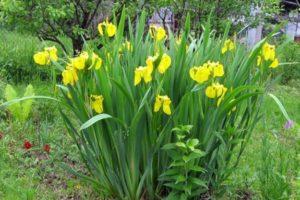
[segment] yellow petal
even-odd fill
[[[215,98],[216,96],[216,92],[214,87],[212,86],[208,86],[205,91],[206,96],[209,98]]]
[[[279,64],[279,62],[277,58],[271,63],[270,68],[277,68]]]
[[[206,67],[199,67],[196,73],[195,78],[196,81],[201,84],[202,83],[203,83],[209,79],[210,74],[210,70]]]
[[[101,68],[102,64],[102,60],[97,54],[93,53],[92,60],[92,67],[93,67],[97,70]]]
[[[213,68],[213,77],[222,77],[224,74],[224,69],[222,64],[219,64]]]
[[[162,105],[162,101],[160,96],[158,95],[156,98],[156,100],[154,106],[154,112],[158,112],[160,109]]]
[[[257,59],[257,66],[260,66],[262,62],[262,60],[261,56],[258,56]]]
[[[163,40],[166,36],[166,33],[163,27],[158,27],[156,31],[156,40],[159,41]]]
[[[102,113],[103,111],[103,101],[104,99],[102,95],[91,95],[91,106],[93,110],[97,113]]]
[[[140,67],[135,70],[134,83],[135,86],[139,84],[141,82],[142,78],[142,74],[141,67]]]
[[[197,67],[192,67],[189,71],[189,72],[191,79],[196,80],[196,74],[198,70],[197,71]]]
[[[167,101],[166,99],[163,103],[163,112],[168,115],[171,115],[171,108],[170,107],[171,101],[169,98]]]
[[[98,26],[98,30],[100,35],[103,36],[103,26],[102,28],[103,24],[104,23],[99,23]]]
[[[151,81],[152,80],[152,76],[151,75],[153,70],[148,67],[146,67],[143,72],[143,76],[145,83],[147,83]]]
[[[47,47],[43,49],[48,52],[51,60],[55,61],[56,62],[58,60],[57,51],[56,47],[54,46],[50,47]]]
[[[159,73],[163,74],[163,72],[164,74],[166,70],[170,67],[171,63],[171,57],[166,54],[162,54],[164,55],[162,57],[159,65],[158,68]]]
[[[107,34],[109,37],[113,37],[115,34],[117,29],[116,26],[111,23],[109,23],[108,25],[107,23],[106,30]]]
[[[225,46],[221,48],[223,49],[221,50],[222,54],[226,53],[227,49],[227,47]]]

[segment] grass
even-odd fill
[[[289,130],[284,130],[284,125],[286,121],[281,112],[275,103],[270,97],[265,99],[261,122],[257,126],[253,135],[245,151],[240,164],[234,174],[229,181],[232,185],[233,194],[238,190],[242,191],[242,195],[248,195],[255,199],[300,199],[299,193],[300,189],[299,181],[300,163],[299,155],[300,151],[300,130],[299,125],[295,124],[293,128]],[[290,116],[295,122],[299,122],[300,118],[300,100],[299,81],[292,81],[290,86],[280,85],[276,86],[272,91],[283,103]]]
[[[4,135],[0,141],[0,199],[66,199],[71,198],[96,199],[90,188],[86,186],[75,177],[67,173],[60,167],[61,161],[82,171],[83,171],[77,151],[76,146],[71,143],[71,140],[65,130],[61,120],[55,103],[47,101],[36,101],[29,121],[23,124],[10,119],[9,115],[2,113],[2,118],[4,115],[9,118],[6,121],[3,117],[0,121],[0,132]],[[51,89],[47,83],[37,83],[33,85],[37,94],[50,95]],[[33,148],[27,152],[23,147],[24,140],[28,140],[33,144]],[[50,153],[46,153],[43,149],[43,144],[49,144],[51,148]],[[20,85],[16,88],[24,88],[26,85]]]
[[[73,166],[80,170],[84,171],[76,148],[69,137],[64,128],[55,103],[44,101],[36,101],[29,121],[23,124],[13,121],[13,119],[5,120],[2,118],[0,122],[0,131],[5,135],[0,141],[0,199],[67,199],[71,198],[78,199],[94,199],[101,198],[96,196],[89,187],[60,167],[61,161]],[[267,199],[263,196],[267,191],[270,196],[278,197],[283,194],[282,199],[297,199],[299,194],[295,193],[300,189],[296,179],[299,168],[299,143],[294,142],[299,139],[299,126],[294,127],[291,131],[283,131],[283,126],[285,121],[275,103],[270,99],[266,99],[263,118],[257,127],[255,132],[236,171],[230,178],[228,182],[228,197],[236,197],[238,193],[241,196],[250,196],[254,199]],[[283,86],[279,85],[274,88],[273,93],[277,95],[284,104],[290,116],[294,121],[299,122],[300,118],[299,107],[300,109],[300,93],[299,89],[300,81],[296,81],[290,86]],[[51,95],[51,88],[48,83],[42,83],[38,82],[33,84],[37,94],[47,95]],[[276,194],[275,177],[266,177],[266,173],[273,174],[278,174],[283,180],[278,187],[286,186],[282,194]],[[23,148],[23,143],[26,138],[34,144],[33,150],[27,151]],[[50,154],[45,153],[42,148],[44,144],[50,144],[51,148]],[[19,85],[18,89],[26,86],[24,85]],[[7,114],[1,113],[2,117]],[[266,155],[269,160],[266,160]]]

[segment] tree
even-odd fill
[[[240,29],[247,24],[253,24],[259,20],[262,21],[271,16],[279,11],[279,6],[280,0],[162,0],[158,1],[154,0],[150,0],[149,3],[157,12],[162,8],[167,7],[171,9],[174,15],[175,23],[176,28],[182,27],[188,12],[190,14],[191,20],[191,28],[196,35],[196,36],[200,34],[201,30],[201,26],[210,18],[212,24],[214,28],[217,32],[222,32],[226,25],[226,22],[229,21],[233,22],[235,26],[235,31]],[[253,17],[251,14],[251,9],[255,8],[258,7],[262,10],[261,11],[259,16]],[[162,21],[165,16],[163,14],[161,17]]]
[[[26,0],[28,1],[20,0],[0,0],[1,23],[16,28],[24,30],[28,30],[37,34],[40,39],[53,41],[59,44],[66,53],[67,49],[64,43],[59,36],[63,35],[71,39],[73,48],[73,54],[75,54],[82,50],[84,41],[97,37],[97,32],[96,28],[98,23],[107,17],[114,5],[113,1],[103,0]],[[115,12],[120,12],[122,5],[118,4],[117,11]]]
[[[67,37],[72,41],[73,50],[73,54],[76,54],[82,50],[84,41],[96,38],[98,34],[96,28],[98,23],[114,13],[118,22],[122,9],[126,6],[128,16],[133,23],[142,10],[146,10],[149,16],[155,11],[159,11],[162,8],[169,8],[174,15],[176,28],[182,27],[188,12],[191,17],[191,29],[196,36],[200,35],[202,25],[210,18],[213,26],[218,32],[222,32],[227,20],[234,21],[236,30],[239,30],[245,23],[250,24],[258,19],[263,19],[278,10],[279,0],[228,0],[224,1],[218,0],[121,0],[117,1],[111,0],[19,0],[0,0],[0,24],[24,30],[28,30],[36,34],[40,39],[53,41],[59,44],[66,53],[67,49],[65,43],[60,39],[61,34]],[[250,13],[251,8],[256,6],[260,7],[262,11],[260,16],[252,19]],[[164,14],[159,16],[164,20]],[[251,19],[251,23],[246,21]]]

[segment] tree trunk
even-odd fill
[[[81,37],[76,37],[78,38],[72,38],[73,52],[73,54],[74,56],[78,54],[82,51],[84,43],[84,42]]]

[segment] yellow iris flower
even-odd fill
[[[102,62],[102,60],[97,54],[93,53],[92,56],[92,64],[90,68],[93,68],[97,70],[101,68],[103,60]]]
[[[218,98],[224,96],[227,90],[227,89],[224,85],[217,83],[212,83],[212,85],[207,87],[205,91],[205,93],[208,98]]]
[[[159,73],[163,74],[171,65],[171,57],[168,55],[164,53],[162,56],[161,60],[158,66],[158,69]]]
[[[272,68],[277,68],[279,64],[279,62],[277,58],[276,57],[276,50],[275,45],[270,45],[269,43],[265,43],[262,47],[262,49],[260,55],[258,55],[257,60],[257,66],[260,66],[263,62],[264,61],[269,61],[269,67]]]
[[[211,72],[213,77],[222,77],[224,74],[224,66],[218,62],[212,62],[208,61],[207,66],[210,70]]]
[[[104,97],[101,95],[91,95],[90,99],[91,101],[91,106],[94,111],[99,114],[102,113],[103,113],[103,105]]]
[[[233,41],[229,39],[227,39],[224,44],[221,51],[222,53],[223,54],[227,52],[227,51],[231,51],[235,49],[235,45]]]
[[[272,63],[271,62],[270,68],[274,68],[278,67],[279,63],[278,59],[276,57]]]
[[[49,59],[50,57],[48,52],[44,51],[40,52],[35,53],[33,57],[36,64],[41,65],[46,65],[50,64],[50,59]]]
[[[56,47],[54,46],[52,47],[45,47],[43,51],[35,53],[33,57],[34,58],[34,62],[39,65],[49,65],[51,60],[56,62],[58,60],[57,51]]]
[[[262,54],[264,58],[264,60],[268,61],[269,60],[273,61],[275,58],[275,45],[270,45],[269,43],[265,43],[262,48]]]
[[[71,62],[72,67],[76,68],[74,69],[83,70],[85,68],[85,64],[89,57],[88,53],[84,51],[85,52],[83,52],[78,56],[70,59],[70,64]]]
[[[50,59],[56,62],[58,61],[57,50],[58,49],[54,46],[50,47],[46,47],[43,49],[49,53],[49,55]]]
[[[70,84],[73,85],[78,81],[78,77],[76,69],[75,69],[69,65],[68,65],[64,71],[62,73],[63,80],[63,84],[66,85]]]
[[[195,67],[191,68],[189,74],[190,72],[190,77],[195,81],[200,84],[203,83],[208,80],[210,75],[210,71],[208,67],[204,66],[199,66],[201,67]]]
[[[143,79],[145,83],[147,83],[151,81],[152,79],[152,74],[151,76],[153,69],[153,67],[151,66],[147,66],[143,67],[141,66],[135,69],[134,86],[135,84],[135,86],[139,84],[142,80]]]
[[[120,53],[124,50],[126,50],[132,52],[133,51],[133,47],[130,42],[126,40],[124,43],[123,42],[121,47],[119,47],[119,53]]]
[[[170,98],[167,96],[165,96],[157,95],[154,106],[154,112],[158,112],[161,108],[162,107],[164,113],[168,115],[171,115],[171,107],[170,109],[171,102]]]
[[[105,29],[105,33],[106,33],[108,37],[112,37],[116,34],[117,28],[115,25],[109,22],[108,21],[107,19],[106,21],[98,24],[98,30],[100,35],[103,36],[104,34],[104,30],[102,29]]]
[[[160,41],[166,38],[166,32],[163,27],[159,27],[154,25],[150,25],[150,27],[149,31],[152,38],[157,41]]]

